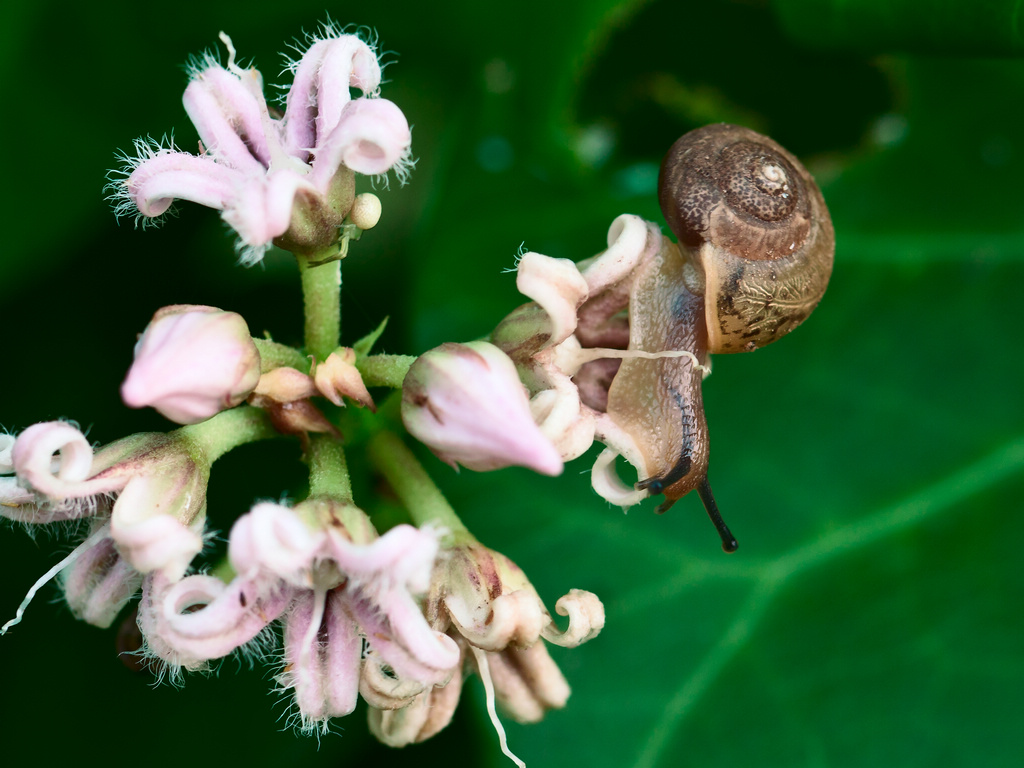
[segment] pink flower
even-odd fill
[[[246,399],[260,380],[260,357],[244,320],[240,315],[212,307],[191,305],[173,305],[158,310],[137,343],[135,349],[135,359],[121,388],[122,398],[127,405],[137,408],[151,406],[167,418],[181,424],[191,424],[206,420],[222,410],[236,406]]]
[[[514,465],[525,466],[543,474],[558,475],[564,467],[555,447],[535,424],[525,390],[513,363],[501,350],[486,341],[465,344],[447,343],[422,355],[411,366],[403,384],[402,417],[407,430],[443,460],[455,466],[459,464],[476,471],[486,471]]]
[[[142,573],[158,571],[171,579],[180,578],[203,545],[202,532],[205,518],[208,465],[192,458],[186,440],[174,435],[140,434],[110,444],[95,453],[79,429],[66,422],[48,422],[31,426],[18,436],[10,455],[15,478],[0,478],[0,515],[29,525],[91,518],[91,530],[85,540],[34,584],[13,619],[3,626],[3,632],[19,621],[38,589],[62,571],[66,599],[74,614],[93,625],[108,626],[139,587]]]
[[[326,728],[328,718],[349,714],[355,706],[365,666],[377,668],[377,677],[384,677],[383,664],[401,679],[414,682],[410,697],[431,686],[445,684],[459,660],[459,650],[451,639],[429,627],[413,595],[426,591],[438,545],[436,533],[401,524],[378,538],[366,515],[352,505],[333,500],[313,498],[292,509],[270,503],[260,503],[233,525],[228,554],[237,575],[229,585],[209,576],[190,576],[175,584],[155,576],[145,588],[139,619],[151,653],[179,668],[195,669],[250,642],[278,617],[283,622],[285,670],[279,679],[282,688],[293,691],[304,729]]]
[[[393,168],[401,180],[406,176],[411,135],[405,117],[394,103],[376,97],[382,74],[374,51],[366,42],[326,25],[299,60],[290,64],[295,79],[287,95],[284,116],[274,117],[267,106],[259,71],[238,67],[230,38],[220,35],[230,54],[226,68],[209,56],[193,70],[182,101],[202,141],[198,157],[149,140],[136,140],[136,157],[125,157],[124,180],[113,180],[110,187],[118,215],[135,213],[137,221],[152,221],[166,212],[177,197],[221,210],[223,218],[238,234],[242,262],[249,264],[259,261],[272,242],[294,251],[312,253],[337,241],[338,229],[353,205],[355,172],[380,176]],[[349,87],[362,91],[362,98],[350,99]]]
[[[95,454],[81,431],[67,422],[44,422],[29,427],[19,435],[11,456],[20,486],[33,494],[31,513],[1,512],[24,522],[43,524],[57,521],[92,517],[109,525],[109,534],[122,554],[139,573],[162,570],[177,579],[202,547],[201,531],[205,518],[208,466],[198,464],[189,452],[187,442],[179,436],[145,432],[109,444]]]
[[[445,631],[458,642],[463,657],[459,672],[445,688],[424,691],[403,708],[391,711],[372,707],[369,713],[370,730],[384,743],[398,747],[427,739],[447,725],[457,705],[464,672],[475,669],[484,682],[490,716],[507,755],[519,763],[507,748],[503,729],[494,708],[495,701],[518,722],[537,722],[548,709],[564,707],[570,694],[568,683],[549,655],[542,639],[566,647],[575,647],[597,636],[606,622],[603,605],[593,593],[572,589],[555,603],[557,612],[570,618],[566,631],[560,631],[524,572],[508,558],[474,541],[449,548],[438,558],[424,611],[433,629]]]

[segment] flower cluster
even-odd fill
[[[295,77],[279,114],[265,102],[259,72],[239,66],[229,37],[225,67],[209,55],[192,68],[183,103],[200,137],[198,156],[143,139],[111,187],[117,211],[154,222],[179,198],[216,208],[237,234],[243,262],[254,263],[272,243],[295,253],[304,292],[305,338],[301,348],[252,336],[243,316],[211,306],[171,305],[158,310],[140,337],[120,395],[130,408],[151,407],[179,426],[168,433],[139,433],[98,448],[70,421],[49,421],[0,438],[0,515],[23,525],[60,527],[77,537],[75,548],[37,581],[0,634],[20,622],[33,596],[58,574],[67,603],[78,619],[108,628],[133,600],[147,668],[176,682],[234,653],[280,658],[276,684],[292,703],[295,724],[305,732],[326,732],[332,720],[352,713],[360,696],[369,704],[369,728],[383,742],[397,747],[429,738],[450,722],[466,678],[479,674],[503,751],[520,764],[507,745],[496,707],[523,723],[566,705],[570,686],[546,650],[546,642],[572,648],[596,636],[604,625],[604,606],[592,593],[572,588],[554,607],[569,623],[561,631],[525,574],[509,559],[473,538],[396,430],[403,426],[449,464],[483,472],[515,464],[554,476],[593,439],[595,419],[576,397],[577,422],[555,415],[568,407],[561,401],[542,403],[549,389],[565,397],[576,391],[569,371],[551,372],[551,387],[536,386],[547,353],[538,347],[528,354],[510,344],[503,325],[491,340],[447,345],[416,358],[371,353],[382,328],[346,347],[340,340],[340,260],[353,240],[380,220],[382,203],[374,194],[355,194],[355,174],[382,175],[393,169],[402,181],[409,167],[409,125],[398,107],[378,96],[382,68],[367,41],[328,26],[289,67]],[[214,461],[240,445],[271,438],[297,438],[309,469],[309,493],[296,505],[258,501],[230,527],[226,556],[211,571],[202,561],[212,535],[206,528],[207,485]],[[574,331],[564,301],[580,305],[588,284],[566,266],[555,266],[581,293],[574,299],[539,271],[525,292],[543,306],[553,345],[563,343]],[[408,523],[375,514],[374,508],[395,503],[372,498],[357,507],[346,457],[351,449],[365,453],[376,475],[368,486],[387,485],[406,510]],[[371,387],[400,389],[378,408]]]
[[[382,175],[393,169],[402,181],[408,172],[411,135],[405,116],[394,103],[377,97],[382,71],[373,48],[364,39],[326,27],[324,37],[314,38],[303,56],[289,65],[295,78],[286,96],[284,114],[276,117],[265,100],[260,72],[238,66],[230,37],[220,34],[229,54],[226,67],[209,54],[192,67],[183,100],[186,111],[201,138],[199,156],[145,138],[135,142],[135,156],[124,155],[124,169],[109,187],[119,215],[134,215],[137,222],[156,221],[168,211],[175,199],[189,200],[220,210],[225,221],[237,234],[242,263],[257,263],[272,243],[297,253],[316,253],[336,242],[340,226],[352,210],[355,198],[353,173]],[[364,94],[352,100],[351,87]],[[368,218],[363,204],[359,218]]]

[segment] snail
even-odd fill
[[[729,552],[736,549],[736,541],[720,516],[707,476],[709,444],[701,390],[710,354],[744,352],[768,345],[794,329],[810,315],[825,291],[833,263],[834,231],[821,191],[797,159],[771,139],[745,128],[718,123],[689,132],[674,144],[662,162],[658,186],[661,209],[678,242],[665,238],[658,256],[642,266],[629,288],[629,349],[649,352],[684,351],[690,354],[623,361],[609,387],[606,410],[615,422],[627,425],[649,473],[635,488],[666,496],[659,513],[695,488]]]

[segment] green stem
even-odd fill
[[[368,451],[371,462],[387,480],[409,513],[414,523],[419,526],[431,523],[448,529],[452,543],[471,542],[475,540],[412,452],[398,436],[393,433],[383,431],[378,433],[369,441]]]
[[[367,357],[357,361],[356,366],[361,375],[366,386],[383,386],[400,389],[410,367],[417,358],[409,355],[387,355],[381,354]]]
[[[310,359],[297,349],[268,339],[253,338],[254,343],[260,355],[262,373],[281,367],[292,367],[308,373],[310,367]]]
[[[310,496],[330,496],[340,500],[351,501],[352,497],[351,482],[343,446],[340,440],[329,435],[311,435],[306,459],[309,467]]]
[[[188,439],[203,452],[210,464],[236,447],[260,440],[280,436],[271,423],[265,411],[251,406],[245,405],[226,410],[201,423],[185,426],[172,432]]]
[[[318,361],[322,361],[339,346],[341,317],[340,293],[341,281],[341,261],[337,260],[313,266],[318,259],[318,254],[295,254],[299,265],[304,301],[304,311],[305,319],[304,336],[306,351],[315,356]]]

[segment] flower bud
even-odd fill
[[[362,193],[355,197],[349,216],[352,223],[361,230],[373,229],[379,221],[382,211],[381,201],[377,196],[371,193]]]
[[[260,358],[244,320],[240,315],[205,306],[175,305],[159,309],[136,344],[134,362],[121,388],[122,398],[129,407],[151,406],[170,420],[183,424],[192,424],[206,420],[222,410],[238,405],[252,392],[260,377]]]
[[[343,396],[351,399],[361,406],[370,408],[374,412],[376,407],[355,364],[356,354],[352,348],[342,347],[329,355],[326,360],[316,366],[314,374],[315,383],[319,393],[336,405],[343,406]]]
[[[443,460],[455,466],[459,464],[476,471],[486,471],[514,465],[525,466],[543,474],[558,475],[564,466],[558,452],[534,422],[525,390],[509,357],[492,344],[479,341],[466,344],[446,343],[418,358],[410,368],[403,385],[402,418],[407,430]]]

